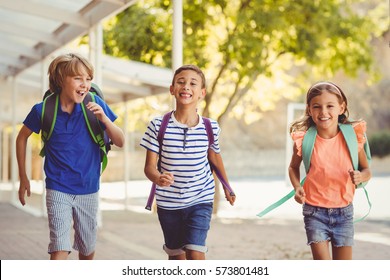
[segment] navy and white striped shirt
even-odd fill
[[[212,202],[214,199],[215,187],[213,176],[208,161],[208,139],[206,129],[202,119],[199,115],[199,122],[196,126],[192,127],[179,123],[172,114],[165,133],[163,139],[161,155],[161,172],[171,172],[174,176],[174,183],[168,187],[163,187],[157,186],[156,195],[156,200],[158,207],[169,210],[182,209],[196,204]],[[141,141],[140,145],[145,148],[158,154],[159,152],[159,145],[157,137],[163,117],[159,116],[151,121]],[[214,135],[214,143],[210,148],[217,153],[220,153],[218,138],[220,133],[220,127],[216,121],[210,119]]]

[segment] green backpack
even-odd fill
[[[339,127],[342,133],[347,144],[348,148],[351,158],[354,170],[358,170],[359,166],[358,157],[358,144],[356,134],[351,124],[339,124]],[[302,145],[302,157],[306,173],[307,174],[309,170],[311,157],[317,133],[317,130],[315,126],[311,126],[305,134]],[[292,191],[256,215],[262,217],[269,212],[278,207],[295,195],[295,190]],[[365,186],[368,182],[363,182],[356,186],[358,188],[362,188],[365,192],[366,198],[368,202],[369,208],[368,212],[363,217],[356,220],[353,222],[358,222],[364,219],[369,215],[372,205],[369,198],[368,193]],[[367,137],[365,134],[366,140],[364,145],[364,149],[369,165],[371,162],[371,154]],[[304,184],[305,178],[302,179],[301,184],[302,186]]]
[[[108,161],[107,154],[111,148],[112,142],[106,133],[102,128],[96,116],[90,110],[86,109],[86,105],[90,102],[95,102],[95,95],[97,95],[104,100],[104,96],[101,90],[96,84],[92,83],[89,93],[85,97],[81,106],[88,129],[90,135],[93,141],[100,147],[102,167],[102,173],[105,169]],[[53,93],[49,90],[45,92],[43,99],[43,105],[41,119],[41,139],[43,143],[43,146],[40,152],[40,156],[45,157],[45,145],[50,138],[54,129],[57,116],[59,101],[59,94]]]

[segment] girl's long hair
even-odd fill
[[[315,124],[312,118],[309,114],[309,109],[311,100],[315,97],[320,95],[325,91],[329,93],[333,94],[337,97],[340,104],[345,103],[345,110],[343,114],[339,115],[338,122],[341,123],[351,123],[348,119],[349,113],[347,105],[348,105],[347,99],[343,91],[338,86],[333,83],[325,81],[323,81],[314,84],[307,92],[306,99],[306,107],[304,115],[300,118],[292,123],[290,127],[290,133],[297,131],[306,131],[307,129]]]

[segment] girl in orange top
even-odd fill
[[[353,200],[356,184],[367,181],[372,177],[363,147],[365,140],[366,123],[362,121],[351,122],[347,119],[349,115],[346,96],[338,86],[329,82],[318,82],[308,90],[306,100],[306,110],[304,116],[292,124],[290,130],[294,142],[293,153],[289,168],[289,174],[290,180],[295,190],[295,199],[298,203],[303,204],[303,212],[307,241],[311,248],[313,259],[352,259],[352,249],[354,232],[353,219]],[[300,167],[302,160],[302,140],[309,126],[316,126],[317,134],[311,159],[310,169],[303,186],[300,185]],[[337,123],[351,123],[357,136],[359,155],[359,171],[354,171],[346,143]],[[332,254],[328,248],[331,242]]]

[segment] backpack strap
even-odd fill
[[[311,126],[306,132],[303,139],[302,144],[302,158],[304,165],[306,173],[307,174],[309,170],[311,158],[314,147],[315,140],[317,135],[317,130],[315,126]]]
[[[42,112],[41,117],[41,137],[43,144],[43,146],[40,152],[40,156],[45,157],[45,147],[46,143],[50,138],[54,129],[56,121],[59,103],[59,94],[52,93],[48,90],[44,96]],[[86,109],[86,105],[90,102],[95,102],[95,97],[93,93],[89,92],[85,97],[81,106],[89,133],[94,142],[98,145],[101,150],[102,162],[102,173],[105,169],[108,161],[107,156],[108,148],[106,147],[105,134],[99,123],[98,119],[91,110]],[[97,92],[96,88],[91,88],[92,92]]]
[[[348,147],[353,166],[354,170],[358,170],[359,163],[358,158],[358,144],[356,134],[351,124],[339,124],[339,127],[343,135]]]
[[[303,139],[302,146],[302,161],[303,161],[306,173],[307,174],[309,170],[310,166],[310,161],[311,157],[314,147],[314,143],[316,138],[317,132],[316,128],[312,125],[306,132]],[[280,206],[290,199],[295,195],[295,188],[288,193],[288,194],[284,196],[274,203],[269,206],[259,213],[257,215],[258,217],[262,217],[271,211]],[[300,183],[302,187],[303,185],[305,180],[305,176]]]
[[[87,109],[86,106],[89,102],[95,102],[95,95],[89,92],[88,93],[85,97],[81,106],[89,133],[94,142],[98,145],[101,151],[102,161],[102,172],[104,171],[107,165],[108,160],[107,157],[107,153],[106,144],[104,138],[104,132],[102,128],[99,123],[99,121],[92,111]]]
[[[212,173],[214,171],[217,177],[223,186],[224,188],[228,190],[231,196],[235,196],[235,194],[234,192],[228,183],[223,177],[219,169],[210,161],[209,162],[211,169]],[[202,117],[206,130],[208,136],[209,148],[214,144],[214,136],[210,119],[206,118],[207,117]]]
[[[43,102],[43,104],[41,116],[41,139],[43,143],[43,146],[40,152],[40,156],[43,157],[45,156],[45,147],[46,143],[50,138],[54,129],[56,117],[57,117],[58,108],[59,100],[59,94],[52,93],[46,97]]]
[[[351,124],[339,124],[340,129],[346,142],[351,158],[354,170],[358,170],[359,165],[358,158],[358,144],[356,134]],[[317,133],[316,126],[311,126],[305,134],[302,145],[302,159],[304,163],[306,174],[309,171],[311,158]],[[256,215],[261,217],[284,203],[288,200],[295,195],[295,190],[293,190],[285,196]],[[368,212],[362,217],[354,220],[354,223],[359,222],[366,218],[369,214],[371,210],[372,205],[367,192],[364,185],[368,182],[363,182],[356,187],[363,188],[365,193],[369,208]],[[368,142],[366,136],[366,141],[364,147],[368,161],[371,162],[371,155]],[[305,178],[301,182],[302,187],[304,185]]]
[[[348,147],[353,166],[354,170],[359,170],[358,147],[358,143],[356,134],[351,124],[339,124],[340,129],[344,137]],[[356,188],[363,188],[369,207],[368,212],[362,217],[354,220],[354,223],[359,222],[365,219],[369,214],[372,208],[372,204],[370,200],[368,195],[368,191],[366,190],[365,186],[368,182],[363,182],[356,186]],[[368,142],[366,135],[365,134],[366,140],[364,148],[368,162],[371,163],[371,155]]]
[[[172,111],[165,114],[162,119],[159,130],[157,136],[157,140],[159,144],[159,155],[157,164],[157,168],[160,173],[161,171],[161,151],[163,142],[163,138],[173,111]],[[145,209],[149,210],[150,211],[152,206],[156,191],[157,187],[155,183],[153,183],[151,188],[147,202]]]
[[[203,117],[202,118],[206,129],[207,137],[208,135],[209,149],[214,143],[214,134],[212,128],[211,122],[209,118]]]
[[[161,172],[161,164],[160,160],[161,156],[161,151],[163,142],[163,138],[170,119],[173,112],[172,110],[164,115],[158,132],[157,139],[159,143],[159,157],[157,165],[157,169]],[[223,178],[221,173],[216,167],[216,166],[209,161],[210,166],[212,171],[214,170],[216,175],[222,184],[229,192],[231,196],[235,196],[235,195],[232,189],[225,179]],[[214,144],[214,136],[210,120],[208,118],[202,117],[206,130],[208,138],[209,148]],[[156,191],[156,187],[157,187],[155,183],[153,183],[151,188],[145,209],[150,211],[152,206]]]

